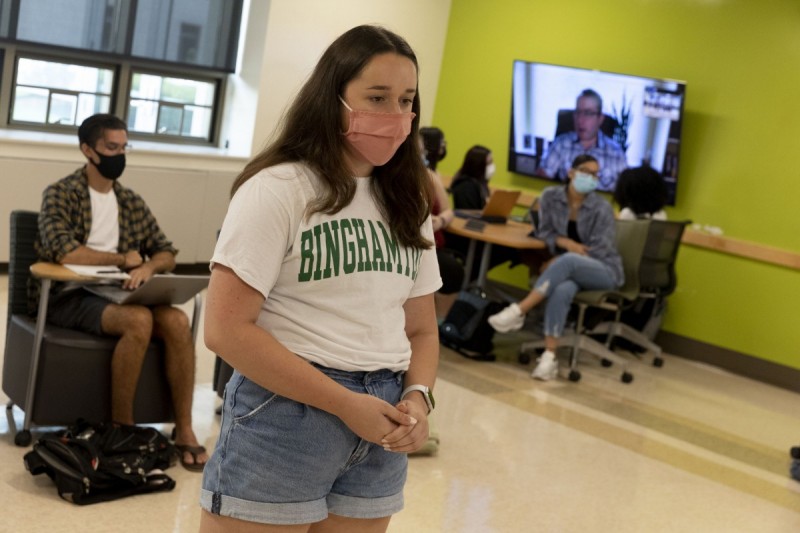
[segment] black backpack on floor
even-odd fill
[[[493,339],[495,331],[488,322],[488,317],[502,310],[504,305],[498,302],[490,300],[478,291],[461,291],[447,315],[439,327],[440,342],[446,346],[464,355],[471,357],[490,354],[494,348]]]
[[[32,475],[47,474],[55,483],[59,494],[63,499],[79,505],[86,505],[144,493],[173,490],[176,482],[161,471],[173,464],[176,456],[174,447],[163,434],[150,427],[125,426],[108,423],[92,423],[80,420],[66,429],[42,435],[33,446],[33,450],[24,456],[25,467]]]

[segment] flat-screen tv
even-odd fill
[[[566,181],[566,174],[575,156],[582,152],[600,157],[599,190],[612,192],[621,169],[647,164],[663,175],[668,192],[668,205],[674,205],[679,166],[683,112],[686,84],[682,82],[517,60],[513,65],[512,102],[508,171],[555,181]]]

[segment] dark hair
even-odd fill
[[[584,163],[589,162],[595,162],[599,164],[598,160],[593,156],[589,154],[580,154],[573,159],[571,166],[571,168],[576,169]]]
[[[618,178],[613,195],[614,200],[622,208],[627,207],[637,215],[652,214],[657,212],[665,206],[667,199],[667,189],[662,176],[655,170],[647,165],[633,168],[628,168],[621,172]]]
[[[466,152],[461,168],[455,173],[454,182],[458,179],[471,178],[478,179],[484,182],[487,164],[486,162],[488,155],[492,152],[487,148],[480,145],[475,145]]]
[[[127,126],[125,122],[116,116],[109,114],[95,114],[85,119],[78,128],[79,145],[86,143],[89,147],[94,148],[98,140],[103,137],[105,130],[123,130],[127,132]]]
[[[598,110],[601,114],[603,108],[602,97],[597,92],[592,89],[587,88],[580,93],[576,99],[576,104],[578,99],[583,98],[592,98],[597,101],[599,108]]]
[[[435,171],[438,163],[443,157],[443,154],[440,154],[441,146],[444,139],[444,134],[442,130],[436,127],[424,127],[419,130],[422,137],[424,146],[427,153],[428,168]]]
[[[358,77],[370,60],[379,54],[394,53],[410,59],[418,70],[417,59],[412,49],[403,38],[380,26],[362,25],[345,32],[328,47],[282,119],[273,141],[248,163],[233,183],[232,194],[246,181],[263,169],[287,162],[304,162],[316,172],[326,188],[307,207],[306,216],[318,212],[334,215],[351,202],[356,190],[356,183],[346,162],[340,98],[349,82]],[[421,235],[421,226],[429,215],[432,200],[427,172],[421,160],[418,142],[418,127],[420,112],[419,92],[414,97],[411,110],[416,114],[410,133],[388,163],[373,170],[372,191],[381,212],[388,222],[394,235],[402,245],[417,248],[429,248],[432,244]]]

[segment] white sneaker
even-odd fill
[[[532,378],[546,381],[554,379],[558,373],[558,363],[553,352],[548,350],[543,353],[538,360],[538,364],[531,374]]]
[[[513,303],[498,313],[491,316],[487,319],[489,324],[498,332],[504,333],[519,330],[524,326],[525,316],[521,311],[517,303]]]

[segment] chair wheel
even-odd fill
[[[526,353],[520,353],[518,356],[518,362],[521,364],[526,365],[530,363],[531,359],[530,354]]]
[[[581,374],[579,371],[575,370],[570,370],[568,377],[569,381],[576,382],[578,382],[581,378]]]
[[[15,445],[22,447],[26,447],[30,445],[32,441],[32,436],[30,430],[22,430],[15,434],[14,441]]]
[[[630,383],[633,381],[634,377],[631,373],[627,372],[623,372],[621,376],[621,381],[624,383]]]
[[[601,360],[601,365],[604,367],[608,367],[612,366],[613,362],[611,360],[604,358],[602,359]]]
[[[663,358],[659,357],[655,357],[653,360],[653,363],[652,363],[654,367],[659,367],[659,368],[663,366],[664,362]]]

